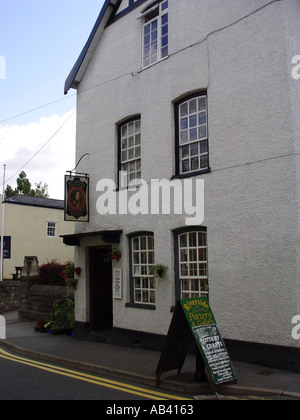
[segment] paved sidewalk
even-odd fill
[[[13,312],[5,315],[7,330],[6,340],[0,341],[0,346],[9,350],[25,356],[62,365],[116,378],[153,386],[155,382],[155,372],[160,356],[159,352],[151,351],[138,348],[130,348],[78,340],[64,335],[52,335],[39,333],[34,331],[35,323],[17,321],[17,313]],[[252,395],[281,395],[293,398],[300,398],[300,375],[288,372],[240,362],[232,361],[238,379],[236,384],[227,384],[218,387],[219,394]],[[194,375],[196,363],[194,356],[187,356],[184,366],[180,375],[175,372],[163,375],[159,384],[159,388],[175,392],[184,392],[195,395],[212,394],[212,390],[207,383],[201,384],[194,382]]]

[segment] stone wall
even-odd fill
[[[58,299],[62,298],[66,293],[66,287],[42,285],[38,284],[38,261],[37,257],[26,256],[24,259],[24,266],[21,271],[20,290],[19,318],[22,319],[32,321],[36,321],[40,318],[50,319],[53,309],[53,303]]]
[[[20,281],[6,280],[2,281],[4,282],[0,282],[0,314],[1,314],[18,309],[20,304]]]
[[[66,293],[66,288],[58,286],[48,286],[35,284],[35,278],[22,278],[20,287],[21,289],[21,295],[19,311],[19,318],[31,321],[35,321],[42,317],[48,319],[50,318],[53,310],[53,303],[58,299],[62,298]]]

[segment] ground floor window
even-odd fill
[[[140,304],[155,304],[155,282],[153,277],[150,273],[150,269],[154,264],[154,239],[153,234],[143,234],[131,237],[130,243],[131,253],[131,276],[132,280],[131,282],[133,299],[133,303]]]
[[[176,291],[177,299],[191,298],[203,296],[208,297],[209,288],[208,285],[207,260],[207,232],[205,228],[194,230],[187,230],[176,232],[175,243],[176,267]]]

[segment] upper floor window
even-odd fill
[[[124,123],[119,126],[119,171],[127,172],[127,186],[130,181],[137,179],[137,180],[141,179],[141,122],[140,117],[128,121]]]
[[[193,174],[199,172],[204,172],[209,170],[208,123],[208,115],[207,94],[202,92],[184,99],[176,104],[176,119],[175,123],[176,127],[176,133],[177,175],[182,175]]]
[[[168,0],[159,0],[148,7],[144,13],[143,38],[143,68],[147,67],[168,56],[169,34],[168,4]]]

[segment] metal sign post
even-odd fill
[[[4,164],[3,184],[3,188],[2,207],[2,211],[1,230],[1,249],[0,268],[0,280],[2,283],[3,279],[3,271],[4,251],[4,220],[5,204],[4,206],[5,198],[5,179],[6,165]]]

